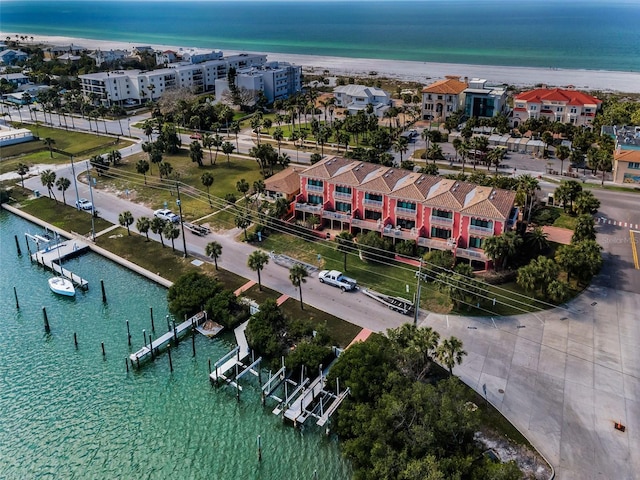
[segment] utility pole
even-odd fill
[[[420,259],[419,271],[417,273],[417,282],[416,297],[416,301],[414,307],[414,325],[417,326],[419,312],[420,300],[421,290],[422,276],[421,272],[422,264],[422,259]]]
[[[95,207],[93,195],[92,190],[92,179],[90,174],[89,165],[89,161],[86,162],[87,168],[87,178],[89,186],[90,198],[92,206],[91,211],[92,238],[95,243]]]
[[[184,251],[184,258],[187,258],[187,251],[186,240],[183,221],[182,220],[182,212],[180,195],[179,186],[178,182],[176,181],[177,198],[177,202],[176,202],[179,208],[180,222]]]

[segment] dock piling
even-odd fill
[[[193,357],[197,356],[196,355],[195,338],[195,332],[193,332],[191,336],[192,336],[192,345]]]
[[[257,437],[258,459],[258,461],[261,461],[262,459],[262,454],[261,441],[261,437],[259,434]]]
[[[155,360],[155,357],[153,349],[153,340],[151,334],[149,334],[149,347],[152,361]]]
[[[77,350],[78,347],[77,334],[75,331],[73,336],[74,338],[74,345]]]
[[[18,256],[22,256],[21,250],[17,235],[14,235],[15,242],[16,244],[17,252]]]
[[[171,353],[171,348],[169,344],[167,347],[167,350],[169,362],[170,372],[173,372],[172,360]]]
[[[126,320],[127,334],[128,340],[128,344],[130,348],[131,346],[131,336],[130,331],[129,320]]]
[[[146,346],[147,344],[147,340],[146,331],[144,328],[143,331],[144,343],[142,343]]]
[[[105,346],[104,347],[104,342],[101,342],[102,353],[103,357],[106,357]]]
[[[167,326],[167,331],[171,331],[171,327],[168,313],[166,316]]]
[[[45,307],[42,307],[43,314],[44,320],[44,324],[45,332],[48,334],[52,333],[51,332],[47,314],[46,309]]]
[[[211,360],[209,357],[208,362],[208,366],[209,374],[210,376],[212,372],[211,365]]]
[[[125,358],[125,362],[126,370],[127,374],[129,371],[129,362],[127,358]]]
[[[155,333],[155,329],[153,313],[153,307],[150,307],[150,312],[151,328],[154,333]]]
[[[31,264],[33,260],[28,240],[28,238],[25,234],[26,243],[29,256],[31,262]]]
[[[101,286],[102,297],[102,301],[103,303],[107,303],[107,299],[105,289],[104,282],[101,278],[100,282]]]
[[[20,308],[19,303],[16,287],[14,286],[13,288],[14,294],[16,305],[16,309],[18,309]]]

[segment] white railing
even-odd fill
[[[322,214],[323,218],[332,219],[342,221],[351,221],[351,215],[348,213],[337,212],[331,211],[323,210]]]
[[[473,249],[467,249],[457,248],[456,251],[456,256],[459,257],[475,260],[487,261],[488,257],[484,253],[484,252],[479,250]]]
[[[470,233],[474,233],[482,235],[493,235],[494,231],[493,226],[489,227],[484,227],[473,225],[469,225],[469,231]]]
[[[296,203],[295,206],[295,210],[302,211],[310,213],[314,213],[314,214],[323,212],[322,211],[322,206],[320,205],[315,205],[303,203]]]
[[[378,207],[382,207],[383,205],[383,201],[381,200],[374,200],[365,198],[363,202],[364,204],[365,205]]]
[[[447,225],[452,225],[453,223],[453,218],[443,217],[430,215],[430,223],[432,224]]]
[[[412,209],[403,207],[396,207],[395,209],[395,213],[398,214],[414,216],[416,215],[416,209]]]
[[[350,200],[352,197],[352,193],[341,192],[335,191],[334,194],[334,198],[337,199],[346,199]]]
[[[374,220],[352,219],[352,226],[360,227],[365,229],[372,230],[381,231],[383,227],[382,223],[380,223],[376,220]]]
[[[307,184],[306,186],[306,190],[308,191],[319,192],[323,192],[323,186],[322,186]]]
[[[442,250],[451,250],[454,245],[450,242],[445,239],[441,239],[435,238],[434,239],[423,237],[418,237],[417,244],[420,246]]]

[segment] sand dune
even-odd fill
[[[599,70],[579,70],[524,67],[492,66],[370,59],[260,52],[255,53],[267,53],[269,60],[287,61],[303,66],[306,73],[313,69],[319,74],[325,69],[336,75],[367,76],[374,70],[378,75],[427,84],[448,75],[458,75],[471,78],[476,77],[487,79],[490,83],[523,86],[532,86],[538,84],[561,87],[572,85],[579,89],[640,93],[640,73]],[[89,49],[125,49],[130,50],[137,45],[129,42],[99,40],[58,36],[39,36],[34,36],[34,42],[58,45],[76,44]],[[180,50],[180,45],[150,45],[154,48],[164,50]],[[13,37],[14,33],[0,32],[0,38]],[[241,51],[224,50],[227,56]],[[191,48],[185,45],[181,48]]]

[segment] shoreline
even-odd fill
[[[252,51],[267,55],[270,61],[287,61],[303,67],[303,73],[322,74],[324,70],[329,70],[331,75],[377,78],[384,77],[410,82],[416,82],[426,85],[450,75],[473,78],[483,78],[494,84],[505,84],[520,87],[530,87],[541,84],[551,87],[563,87],[572,86],[580,90],[598,90],[623,93],[640,93],[640,72],[627,72],[602,70],[542,68],[536,67],[498,66],[410,61],[293,54]],[[46,35],[34,35],[34,43],[56,45],[75,44],[91,50],[99,49],[106,50],[118,49],[131,50],[141,43]],[[156,44],[144,44],[159,50],[174,50],[200,48],[196,47]],[[223,50],[224,55],[247,53],[239,50]],[[0,38],[17,35],[12,32],[0,32]],[[376,77],[368,75],[373,71],[378,72]],[[30,40],[24,45],[30,45]]]

